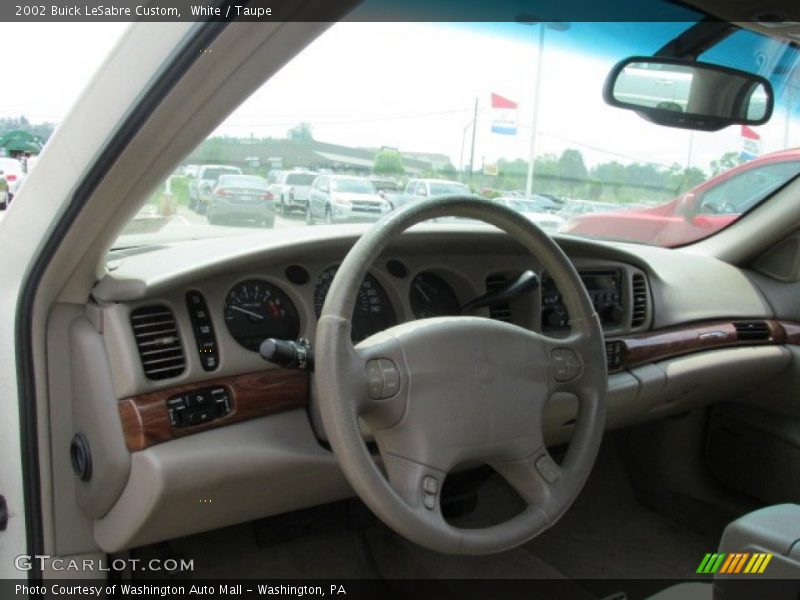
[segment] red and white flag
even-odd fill
[[[742,148],[740,156],[743,161],[753,160],[761,154],[761,135],[746,125],[742,125],[741,128]]]
[[[493,113],[491,128],[492,133],[507,135],[516,135],[517,131],[517,120],[518,116],[517,103],[492,92],[491,97],[492,114]]]

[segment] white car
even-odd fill
[[[275,199],[275,208],[277,212],[283,215],[298,211],[304,214],[313,182],[318,174],[312,171],[294,170],[281,172],[278,176],[277,181],[269,188]]]
[[[209,164],[200,166],[196,176],[190,180],[188,190],[189,208],[202,214],[206,213],[209,204],[211,200],[211,193],[218,179],[224,175],[242,175],[242,170],[238,167],[226,165]]]
[[[403,194],[394,194],[391,199],[394,208],[398,208],[410,202],[415,201],[423,200],[427,198],[443,195],[452,195],[471,196],[472,193],[468,186],[462,183],[454,181],[441,179],[412,179],[407,184]]]
[[[557,231],[564,222],[563,218],[555,214],[547,212],[541,210],[536,202],[528,199],[515,197],[498,197],[493,200],[508,207],[520,213],[546,231],[551,232]]]
[[[22,164],[19,160],[12,158],[4,157],[0,157],[0,170],[8,185],[9,203],[16,194],[26,174]]]
[[[391,210],[392,206],[389,202],[380,196],[370,180],[363,177],[335,175],[320,175],[315,180],[309,195],[306,211],[306,224],[312,224],[318,222],[330,223],[347,222],[374,222]]]

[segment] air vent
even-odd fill
[[[177,376],[184,372],[185,366],[185,360],[179,334],[173,313],[168,307],[161,305],[152,305],[135,309],[131,314],[131,324],[144,371],[147,378],[153,380],[160,380]]]
[[[768,340],[771,334],[767,323],[763,321],[742,321],[733,323],[736,330],[738,340],[743,341]]]
[[[501,302],[489,307],[490,318],[501,321],[510,322],[512,317],[510,305],[506,302]],[[508,283],[508,278],[502,274],[490,274],[485,281],[485,285],[487,293],[492,293],[497,292],[505,288]]]
[[[632,328],[640,327],[645,324],[647,318],[648,306],[648,300],[647,287],[645,278],[642,274],[634,273],[632,280],[633,299],[632,314],[632,320],[631,324]]]

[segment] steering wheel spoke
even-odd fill
[[[441,518],[440,505],[441,493],[446,475],[443,471],[408,458],[403,457],[385,450],[381,454],[389,483],[394,490],[411,509],[425,514],[433,518]]]
[[[544,446],[543,446],[529,456],[519,460],[492,463],[492,467],[510,484],[529,505],[537,507],[546,513],[548,508],[553,501],[554,493],[562,476],[562,469],[552,458]]]

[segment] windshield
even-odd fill
[[[338,192],[362,194],[375,194],[376,191],[372,183],[368,180],[352,178],[336,178],[332,180],[332,190]]]
[[[333,25],[258,89],[185,158],[183,165],[156,189],[137,219],[161,215],[164,225],[155,231],[133,224],[121,234],[116,246],[159,244],[178,240],[241,234],[245,228],[260,236],[278,236],[282,230],[324,223],[370,222],[407,204],[442,194],[471,194],[490,202],[513,197],[516,210],[557,214],[561,234],[673,247],[692,243],[730,226],[800,173],[800,84],[797,47],[742,29],[711,45],[698,59],[759,74],[771,82],[776,93],[773,117],[761,126],[732,126],[712,133],[659,126],[630,111],[608,106],[601,97],[605,78],[615,64],[628,56],[651,56],[694,24],[689,22],[455,23],[400,23],[346,22]],[[287,185],[270,187],[273,200],[227,207],[224,219],[215,217],[215,203],[223,207],[206,182],[237,171]],[[377,194],[369,178],[378,181],[383,205],[358,214],[345,204],[330,206],[329,192]],[[674,85],[677,100],[690,80],[662,81],[658,72],[645,72],[636,82],[638,96],[655,93],[651,86]],[[196,165],[210,166],[194,176]],[[335,88],[336,94],[310,93]]]

